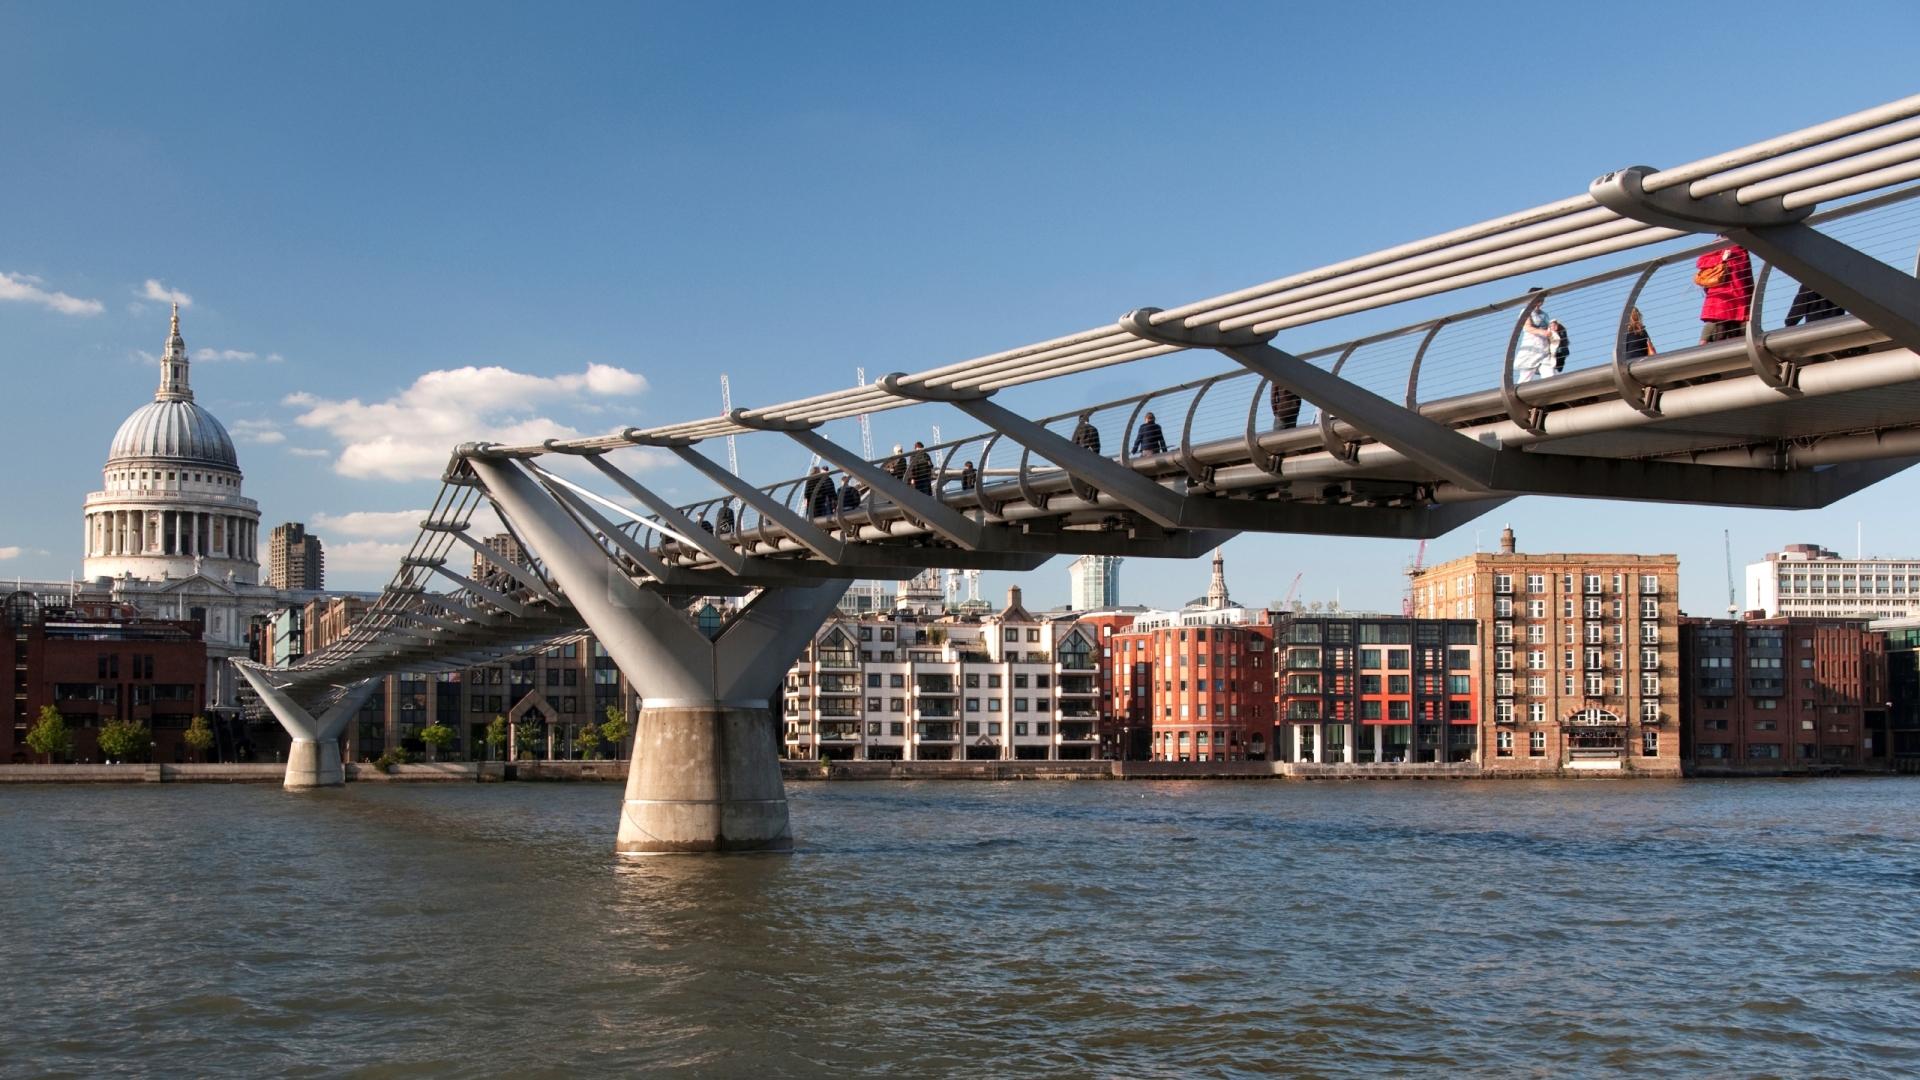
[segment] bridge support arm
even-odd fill
[[[345,774],[338,741],[347,724],[379,684],[379,678],[370,678],[351,685],[342,696],[317,719],[283,690],[272,682],[266,671],[252,664],[233,664],[292,738],[283,787],[294,790],[345,784]]]
[[[766,588],[711,641],[680,611],[656,593],[635,584],[553,495],[512,461],[475,458],[471,463],[491,499],[505,511],[611,657],[641,693],[633,756],[615,847],[623,856],[680,852],[788,850],[792,845],[788,814],[778,762],[779,738],[769,700],[780,691],[787,667],[836,605],[850,581]]]
[[[1498,451],[1270,345],[1265,335],[1201,333],[1173,324],[1154,325],[1149,318],[1159,310],[1145,307],[1123,316],[1119,325],[1137,337],[1165,344],[1216,349],[1246,368],[1287,389],[1428,470],[1468,490],[1488,491]]]

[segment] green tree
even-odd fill
[[[516,760],[534,760],[537,756],[535,752],[544,739],[544,721],[531,721],[533,714],[529,712],[528,717],[517,723],[515,730],[517,749]]]
[[[597,725],[589,723],[578,730],[575,737],[575,744],[582,758],[589,759],[599,758],[603,740],[600,729]]]
[[[186,744],[198,752],[203,760],[215,744],[215,736],[207,718],[202,715],[196,715],[191,719],[190,724],[183,737]]]
[[[101,753],[116,762],[126,762],[144,758],[151,749],[152,742],[150,733],[145,725],[136,721],[115,719],[102,725],[97,739]]]
[[[615,706],[608,705],[605,710],[606,721],[600,725],[599,735],[605,742],[612,757],[618,760],[625,741],[633,731],[623,710]]]
[[[453,728],[437,721],[419,731],[419,736],[428,746],[439,752],[444,752],[450,748],[455,740],[456,734]],[[430,761],[434,755],[430,753]]]
[[[64,718],[53,705],[41,706],[38,720],[27,736],[27,744],[37,753],[47,756],[50,764],[54,755],[70,753],[72,746],[71,737]]]
[[[507,743],[508,724],[503,716],[496,716],[487,727],[484,742],[497,753],[503,756],[502,749]]]

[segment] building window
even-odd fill
[[[1529,757],[1545,757],[1545,732],[1536,730],[1529,733]]]
[[[1542,593],[1546,592],[1545,575],[1531,574],[1526,577],[1527,587],[1528,593]]]
[[[1501,731],[1496,733],[1496,751],[1498,757],[1513,757],[1513,733],[1508,731]]]
[[[1544,723],[1546,718],[1545,713],[1545,707],[1544,703],[1535,702],[1529,704],[1528,708],[1529,712],[1529,722],[1534,723]]]
[[[987,701],[987,712],[992,713],[1001,712],[1003,703],[1001,699],[997,698],[989,698]]]
[[[1656,700],[1642,700],[1641,707],[1641,723],[1646,724],[1658,724],[1660,720],[1660,703]],[[1725,721],[1719,721],[1723,727]]]
[[[889,699],[889,712],[903,712],[905,709],[905,699],[900,697],[894,697]]]
[[[965,711],[970,712],[976,712],[980,711],[980,698],[969,697],[965,699]]]

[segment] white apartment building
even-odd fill
[[[1817,544],[1793,544],[1746,568],[1746,609],[1763,611],[1768,618],[1787,616],[1860,616],[1876,618],[1901,618],[1920,613],[1920,560],[1847,559]]]
[[[789,670],[784,701],[785,744],[788,756],[801,759],[906,760],[1091,759],[1099,754],[1099,635],[1074,621],[1036,618],[1022,608],[1019,587],[1012,587],[1006,610],[977,619],[896,620],[882,617],[834,618],[821,627],[811,646]]]

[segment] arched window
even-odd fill
[[[841,628],[835,628],[820,644],[818,649],[819,663],[824,667],[850,668],[855,666],[855,648],[853,642]]]

